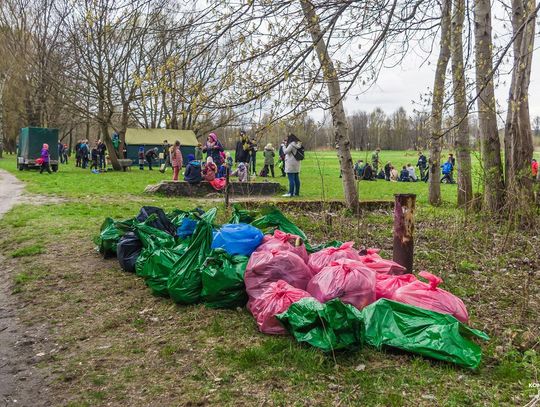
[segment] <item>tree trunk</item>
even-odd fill
[[[431,121],[430,153],[429,166],[429,202],[432,206],[441,204],[440,181],[440,161],[442,138],[442,117],[446,74],[446,70],[450,57],[451,27],[451,0],[445,0],[442,7],[440,48],[434,82],[433,93]]]
[[[0,158],[4,157],[3,156],[4,144],[4,120],[3,93],[5,85],[7,79],[6,75],[2,74],[0,74]]]
[[[492,49],[491,5],[489,0],[474,0],[474,10],[476,81],[478,96],[479,130],[482,147],[482,161],[484,173],[484,205],[486,210],[494,214],[502,207],[504,195],[504,185],[501,156],[501,148],[498,131],[495,99],[494,95]]]
[[[345,198],[347,207],[357,213],[359,207],[358,196],[354,174],[353,163],[350,151],[350,141],[348,133],[348,128],[347,119],[345,114],[339,80],[337,72],[329,54],[326,44],[322,35],[318,17],[315,12],[313,5],[307,0],[300,0],[306,24],[311,36],[314,48],[320,62],[326,84],[328,88],[330,108],[334,130],[334,140],[337,146]]]
[[[462,40],[465,11],[465,0],[455,0],[454,4],[452,22],[451,45],[452,70],[454,103],[454,119],[457,125],[456,149],[458,169],[457,173],[458,191],[457,201],[459,206],[465,207],[469,205],[472,199],[471,159],[470,152],[470,145],[468,112],[466,96],[466,83],[463,55],[463,45]]]
[[[532,18],[515,40],[513,45],[514,57],[513,71],[508,103],[508,107],[504,141],[505,153],[505,174],[507,189],[507,202],[513,207],[520,202],[531,202],[533,198],[532,189],[532,180],[530,176],[530,164],[534,150],[530,120],[528,97],[534,40],[534,32],[535,18]],[[535,8],[535,0],[512,0],[512,23],[514,36],[516,35],[521,26],[526,22]]]

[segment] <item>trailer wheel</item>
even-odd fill
[[[58,170],[58,164],[53,164],[51,167],[53,172],[57,172]]]

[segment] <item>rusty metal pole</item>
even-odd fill
[[[414,218],[416,194],[395,194],[393,245],[393,260],[406,268],[408,273],[412,273],[413,267],[414,241],[413,235],[414,231]]]
[[[227,165],[226,170],[226,181],[224,193],[225,203],[225,208],[227,209],[229,208],[230,192],[230,170]]]

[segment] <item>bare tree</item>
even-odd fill
[[[505,160],[505,175],[507,192],[507,201],[512,205],[521,202],[530,202],[533,196],[532,191],[532,181],[529,175],[529,168],[534,149],[532,140],[532,136],[528,97],[532,63],[532,59],[535,30],[535,0],[512,0],[512,25],[515,38],[513,45],[514,60],[509,98],[504,140]]]
[[[329,100],[334,130],[334,137],[337,148],[344,191],[345,200],[349,208],[357,212],[359,204],[352,159],[350,151],[350,141],[348,133],[348,125],[347,120],[343,106],[343,97],[340,86],[338,75],[333,62],[329,54],[328,49],[323,37],[319,23],[319,19],[315,12],[313,5],[308,0],[300,0],[307,28],[310,33],[316,53],[322,68],[324,78],[328,87]]]
[[[466,95],[466,85],[465,70],[463,54],[463,43],[462,39],[465,14],[465,0],[454,0],[452,20],[451,45],[451,50],[454,108],[454,118],[457,127],[456,148],[458,167],[457,173],[458,189],[458,194],[457,201],[459,206],[468,206],[472,199],[473,194],[472,189],[471,166],[470,145],[468,114]]]
[[[493,58],[492,54],[493,44],[492,40],[491,7],[489,0],[474,0],[474,20],[475,42],[476,84],[478,97],[479,127],[482,146],[482,161],[484,173],[484,202],[486,210],[495,214],[502,207],[504,194],[504,185],[501,156],[501,148],[497,125],[497,116],[494,92],[493,75]]]
[[[450,59],[451,31],[451,12],[452,0],[445,0],[442,7],[441,22],[441,32],[439,53],[434,82],[432,101],[431,126],[430,148],[429,169],[429,201],[431,205],[438,205],[441,203],[440,182],[440,162],[442,138],[442,118],[444,103],[444,94],[447,65]]]

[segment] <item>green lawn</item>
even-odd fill
[[[49,175],[45,174],[40,175],[37,171],[23,171],[16,174],[20,179],[28,182],[28,191],[37,193],[59,195],[70,197],[86,197],[90,196],[113,197],[128,194],[140,194],[147,185],[157,183],[163,179],[169,179],[172,175],[169,167],[167,174],[162,174],[158,171],[140,171],[135,165],[131,171],[96,174],[75,167],[72,160],[69,165],[61,165],[58,174]],[[331,200],[343,198],[342,184],[339,175],[339,165],[335,152],[307,152],[306,159],[302,162],[301,175],[301,199]],[[422,182],[414,183],[398,183],[379,180],[358,182],[360,200],[393,200],[393,193],[416,193],[419,203],[427,202],[428,185]],[[400,167],[410,162],[415,166],[417,157],[416,152],[402,151],[383,151],[380,156],[382,164],[389,161]],[[456,185],[442,185],[441,189],[443,200],[453,205],[456,201]],[[0,161],[0,167],[15,172],[15,156],[9,156],[5,159]],[[286,178],[280,177],[280,171],[276,166],[276,180],[285,187],[289,186]],[[353,160],[365,159],[367,153],[353,152]],[[262,155],[258,161],[258,170],[262,169]],[[262,179],[257,177],[257,182]]]
[[[16,171],[14,156],[0,160],[0,168],[7,169],[27,183],[27,191],[62,199],[43,205],[24,204],[17,206],[0,221],[0,252],[12,274],[13,292],[25,305],[19,316],[30,326],[48,321],[48,340],[43,346],[48,350],[38,365],[52,376],[49,404],[70,406],[121,405],[139,406],[156,405],[333,405],[400,406],[525,405],[537,390],[528,385],[539,381],[540,360],[537,354],[540,320],[540,292],[539,288],[540,248],[535,231],[510,230],[473,214],[467,216],[455,207],[456,186],[442,185],[445,206],[433,209],[426,204],[427,184],[419,183],[360,182],[360,199],[392,199],[393,193],[414,192],[418,194],[415,245],[415,271],[426,269],[444,278],[444,287],[462,298],[469,311],[472,326],[486,331],[492,339],[482,345],[485,360],[477,373],[405,353],[371,349],[327,355],[287,338],[259,334],[252,316],[245,310],[210,310],[201,305],[178,306],[167,299],[153,297],[141,279],[121,271],[115,259],[104,260],[95,253],[91,240],[105,217],[124,218],[133,216],[143,204],[152,204],[168,209],[218,206],[220,222],[229,217],[220,202],[143,195],[144,187],[165,177],[157,171],[96,174],[66,165],[55,175]],[[360,219],[348,216],[344,210],[336,213],[332,226],[326,225],[321,214],[299,208],[286,213],[316,243],[334,239],[355,240],[356,244],[382,248],[385,256],[392,256],[392,215],[387,211],[364,213]],[[320,172],[324,174],[325,199],[341,198],[341,188],[335,152],[308,153],[302,169],[302,196],[320,200],[322,187]],[[381,152],[381,160],[404,164],[415,160],[412,152]],[[354,153],[354,159],[365,158],[365,153]]]

